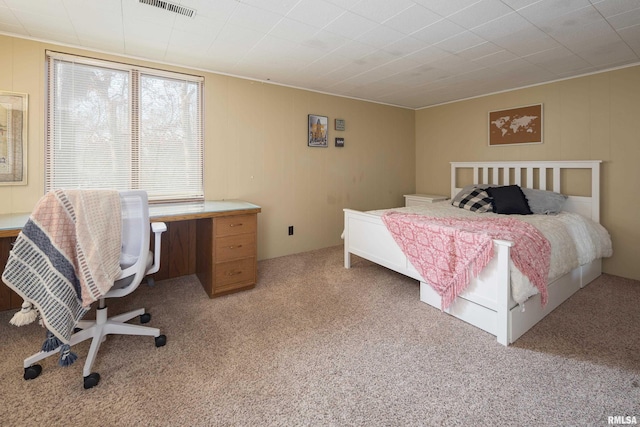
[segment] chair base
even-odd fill
[[[77,326],[80,330],[72,335],[69,345],[73,346],[88,339],[92,339],[83,370],[83,375],[85,379],[85,389],[97,385],[100,377],[97,373],[92,373],[91,371],[101,344],[106,340],[107,335],[111,334],[145,336],[151,336],[156,338],[156,347],[160,347],[166,344],[166,337],[160,334],[160,329],[130,324],[126,322],[140,315],[142,324],[150,321],[150,314],[145,312],[144,308],[135,310],[108,318],[104,300],[100,300],[100,306],[96,311],[96,319],[88,321],[79,321]],[[25,359],[24,364],[25,371],[24,379],[35,379],[40,373],[42,368],[35,363],[59,352],[58,348],[51,351],[41,351]]]

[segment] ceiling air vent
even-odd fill
[[[149,5],[182,15],[189,17],[195,17],[196,10],[163,0],[139,0],[139,3]]]

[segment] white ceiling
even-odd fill
[[[195,16],[190,18],[131,0],[0,0],[0,32],[13,35],[238,76],[410,108],[418,108],[623,66],[640,63],[640,0],[180,0],[172,2],[197,10]]]

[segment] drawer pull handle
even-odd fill
[[[231,224],[228,226],[232,227],[236,227],[241,226],[244,224],[242,223],[239,223],[235,224]]]
[[[242,274],[242,271],[231,271],[227,273],[227,276],[233,276]]]
[[[239,245],[235,246],[231,245],[233,246],[228,246],[228,249],[235,249],[240,248],[244,245]]]

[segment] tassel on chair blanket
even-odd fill
[[[14,315],[10,321],[10,324],[17,326],[21,326],[29,324],[36,320],[38,316],[38,310],[30,303],[24,300],[21,310]]]
[[[60,347],[60,356],[58,362],[59,366],[69,366],[75,362],[78,357],[76,353],[70,351],[70,344],[64,344],[61,340],[48,330],[47,332],[46,338],[42,346],[41,351],[46,352],[52,351]]]
[[[46,352],[48,352],[56,349],[62,345],[63,343],[52,333],[48,330],[47,330],[46,334],[46,338],[43,344],[42,345],[41,351]]]
[[[64,367],[65,366],[69,366],[75,362],[78,357],[75,353],[70,351],[70,344],[63,344],[60,349],[60,354],[59,365]]]

